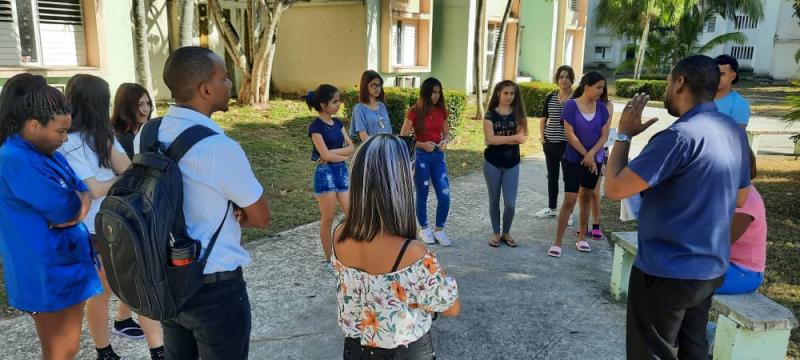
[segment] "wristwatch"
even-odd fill
[[[630,143],[631,141],[630,137],[628,135],[620,133],[617,133],[617,135],[615,139],[615,141],[626,142]]]

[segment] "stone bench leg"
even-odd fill
[[[760,143],[760,135],[758,134],[752,134],[748,132],[747,134],[750,145],[751,148],[754,154],[758,155],[758,151]]]
[[[635,255],[627,251],[619,245],[615,244],[614,251],[610,285],[610,290],[612,297],[618,301],[623,301],[627,299],[627,296],[630,273],[635,259]]]
[[[771,360],[783,360],[787,351],[790,333],[790,330],[777,330],[755,331],[746,329],[738,324],[733,320],[720,313],[716,330],[713,358],[716,360],[743,360],[748,359]]]

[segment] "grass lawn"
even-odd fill
[[[791,310],[794,314],[800,314],[800,241],[797,235],[800,231],[800,219],[797,200],[800,195],[800,160],[793,160],[793,157],[777,156],[759,156],[757,161],[758,169],[758,176],[753,182],[762,196],[767,210],[768,240],[767,265],[764,284],[759,288],[760,292]],[[619,222],[619,202],[604,200],[602,215],[603,228],[607,231],[635,231],[637,227],[636,222]],[[800,332],[796,329],[792,334],[788,356],[792,358],[800,358]]]
[[[218,113],[214,118],[225,130],[227,134],[239,142],[246,152],[255,173],[267,192],[271,211],[271,226],[265,230],[244,229],[243,240],[247,242],[270,236],[298,226],[319,220],[318,206],[313,194],[313,175],[315,163],[309,160],[312,146],[306,129],[316,116],[315,112],[307,110],[305,103],[298,100],[272,100],[270,109],[264,110],[246,107],[233,107],[226,113]],[[482,169],[484,144],[483,140],[482,121],[466,119],[458,137],[449,146],[447,152],[448,171],[451,179]],[[530,128],[532,135],[527,144],[523,146],[523,157],[539,150],[538,129],[538,120],[530,118]],[[8,308],[4,290],[0,288],[0,318],[12,316],[20,314]],[[475,113],[475,105],[469,105],[463,116],[470,117]],[[2,281],[2,271],[0,267],[0,281]]]

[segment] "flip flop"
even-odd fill
[[[497,248],[500,244],[501,240],[499,237],[497,238],[492,237],[489,242],[489,246]]]
[[[561,247],[559,246],[553,245],[555,246],[551,246],[547,252],[547,255],[552,257],[559,258],[561,257]]]
[[[602,240],[603,240],[603,235],[600,229],[592,229],[591,234],[592,239],[597,241]]]
[[[591,248],[589,244],[586,241],[582,240],[577,242],[576,241],[575,247],[576,245],[576,249],[581,252],[591,252]]]
[[[501,237],[501,241],[505,243],[510,247],[514,248],[518,246],[518,245],[514,239],[512,237],[508,236],[509,237]]]

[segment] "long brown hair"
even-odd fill
[[[115,95],[111,120],[114,129],[118,134],[127,133],[133,133],[138,131],[142,124],[138,120],[138,110],[139,100],[143,95],[147,95],[150,106],[150,111],[147,117],[149,120],[153,111],[153,104],[151,96],[143,86],[135,83],[123,83],[118,88]]]
[[[72,123],[68,133],[78,133],[81,138],[98,157],[98,166],[102,167],[111,168],[111,146],[114,141],[114,134],[108,118],[110,103],[110,89],[108,83],[100,77],[87,74],[76,74],[66,83],[65,95],[71,103],[72,111]]]
[[[439,80],[432,77],[430,77],[423,81],[420,90],[420,95],[416,102],[410,110],[416,112],[416,120],[414,123],[414,130],[417,137],[423,134],[425,130],[425,120],[430,111],[434,108],[439,108],[444,109],[445,107],[444,90]],[[434,89],[438,86],[440,90],[440,100],[435,104],[432,103],[431,99]]]
[[[528,131],[528,127],[526,114],[519,87],[516,83],[510,80],[503,80],[496,85],[493,91],[488,107],[489,111],[496,109],[499,105],[501,90],[507,87],[513,87],[515,95],[511,105],[517,124],[517,134],[521,128],[526,132]]]
[[[380,80],[382,86],[384,82],[382,78],[379,73],[373,70],[367,70],[362,74],[359,86],[359,100],[361,103],[368,104],[370,103],[369,87],[369,83],[376,78]],[[379,101],[384,102],[384,91],[381,87],[381,92],[377,99]]]

